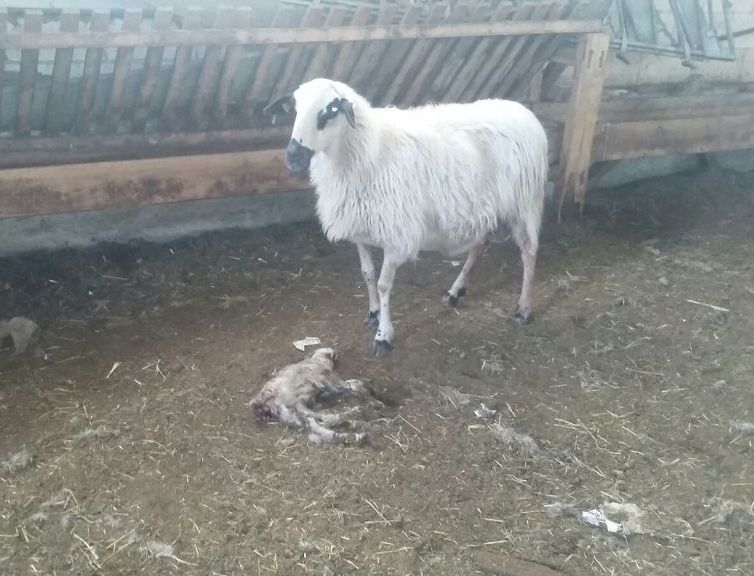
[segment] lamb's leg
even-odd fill
[[[379,326],[374,340],[373,349],[375,355],[379,357],[389,353],[393,348],[392,342],[394,334],[390,313],[390,296],[397,270],[404,261],[392,254],[386,252],[384,258],[380,276],[377,287],[380,301],[380,311]]]
[[[520,249],[523,268],[522,290],[517,308],[511,316],[511,320],[518,325],[527,324],[530,319],[532,306],[531,302],[533,283],[535,271],[538,241],[536,230],[531,230],[527,233],[522,230],[513,234]]]
[[[369,303],[369,307],[366,322],[369,327],[373,330],[377,329],[379,324],[380,310],[380,302],[378,293],[375,268],[369,248],[364,244],[358,243],[356,244],[361,264],[361,269],[362,275],[367,287]]]
[[[442,298],[443,303],[454,307],[457,306],[460,300],[466,293],[466,289],[470,276],[479,260],[488,242],[486,240],[474,245],[470,250],[467,258],[460,273],[447,293]]]
[[[311,442],[318,443],[332,443],[359,444],[363,442],[366,437],[366,433],[340,432],[334,431],[318,422],[315,418],[309,417],[308,419],[309,431],[308,438]]]

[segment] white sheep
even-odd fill
[[[317,214],[330,241],[348,240],[356,244],[369,297],[368,324],[377,329],[373,352],[380,356],[392,350],[394,332],[390,315],[390,295],[397,269],[405,262],[416,258],[420,251],[439,251],[451,256],[468,252],[467,262],[442,300],[454,307],[466,292],[468,277],[489,238],[501,222],[508,226],[520,249],[523,265],[523,281],[518,307],[510,318],[520,325],[530,320],[532,287],[548,170],[547,134],[534,114],[518,102],[492,99],[466,104],[429,105],[411,109],[373,108],[367,100],[344,83],[320,78],[302,84],[291,95],[278,99],[267,107],[266,113],[297,111],[286,155],[286,166],[300,176],[308,172],[317,194]],[[383,248],[385,258],[377,280],[369,247]]]

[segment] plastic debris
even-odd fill
[[[486,419],[492,418],[497,412],[497,410],[491,409],[487,407],[484,403],[480,403],[480,407],[474,410],[474,414],[475,414],[477,418]]]
[[[308,336],[300,340],[295,341],[293,344],[295,348],[303,352],[305,352],[307,346],[315,346],[320,344],[321,340],[317,337],[308,337]]]

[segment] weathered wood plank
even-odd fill
[[[524,86],[528,84],[528,80],[544,66],[543,55],[551,45],[559,41],[559,36],[539,36],[525,39],[523,47],[519,55],[501,76],[490,94],[499,97],[510,97],[517,82],[522,82]],[[555,3],[543,17],[547,20],[556,20],[561,19],[569,6]],[[522,80],[523,75],[526,79]]]
[[[245,96],[242,109],[242,116],[247,120],[252,119],[257,113],[260,107],[264,105],[267,99],[265,95],[272,87],[273,78],[271,76],[273,72],[273,65],[278,54],[279,46],[272,44],[263,47],[257,66],[252,77]],[[271,26],[283,28],[291,26],[300,12],[281,4]]]
[[[187,73],[189,69],[193,48],[192,46],[180,46],[176,51],[172,74],[169,83],[162,109],[162,121],[165,128],[172,130],[178,130],[182,122],[183,110],[188,101],[191,91],[187,89],[186,82]],[[202,8],[192,7],[188,11],[185,17],[182,29],[186,31],[199,31],[202,15]]]
[[[388,45],[387,41],[374,41],[366,44],[357,60],[356,64],[353,68],[347,82],[361,92],[364,93],[373,82],[372,76],[376,70],[381,59]],[[397,6],[390,4],[384,4],[380,9],[376,25],[390,25],[395,17],[397,12]]]
[[[38,71],[39,49],[24,49],[21,54],[18,99],[16,115],[16,136],[27,136],[31,130],[31,117],[36,80]],[[42,12],[37,10],[27,10],[24,15],[24,31],[30,33],[36,33],[42,30]]]
[[[480,39],[443,96],[439,99],[444,102],[456,102],[467,89],[477,70],[487,61],[489,53],[494,46],[495,38],[489,37],[485,37]],[[511,18],[514,12],[514,7],[505,4],[501,4],[492,17],[492,22],[504,22]]]
[[[317,43],[322,42],[362,42],[380,40],[456,38],[468,37],[536,35],[543,34],[578,34],[597,33],[604,28],[599,20],[567,20],[547,22],[529,20],[513,22],[435,25],[418,26],[404,29],[397,26],[345,26],[332,29],[270,28],[262,28],[242,30],[192,30],[148,31],[137,33],[80,33],[73,34],[9,33],[0,38],[0,49],[88,48],[93,47],[127,47],[164,45],[181,46],[224,44],[232,45]]]
[[[1,88],[4,84],[5,79],[6,51],[4,50],[0,50],[0,129],[2,129],[3,92]],[[7,29],[8,14],[6,8],[0,8],[0,37],[6,33]]]
[[[380,104],[382,100],[382,94],[393,79],[404,61],[413,44],[413,40],[398,40],[387,43],[386,51],[382,54],[379,65],[374,68],[369,85],[363,88],[363,94],[375,104]],[[401,27],[412,27],[418,22],[424,11],[419,7],[413,6],[406,11],[401,22]]]
[[[73,49],[69,48],[56,50],[53,68],[51,86],[46,107],[45,132],[52,134],[59,132],[66,122],[65,111],[65,102],[69,80],[73,54]],[[60,30],[64,32],[74,32],[78,31],[80,15],[78,11],[64,11],[60,17]]]
[[[394,77],[389,87],[381,99],[384,104],[391,104],[395,103],[407,80],[426,55],[430,49],[432,44],[429,40],[425,39],[414,42],[398,71]],[[429,15],[427,19],[427,27],[431,29],[444,19],[448,9],[447,4],[440,4],[432,7]]]
[[[76,132],[82,134],[89,132],[97,85],[104,51],[99,47],[92,47],[86,50],[83,74],[78,100],[78,106],[75,125]],[[92,33],[99,33],[108,29],[110,18],[110,13],[106,11],[96,11],[92,14],[90,26]]]
[[[472,99],[477,99],[497,96],[496,86],[507,76],[519,60],[524,58],[528,47],[537,40],[537,37],[527,36],[521,36],[512,38],[505,51],[495,67],[491,70],[487,79],[473,96]],[[548,20],[554,7],[559,9],[559,5],[550,3],[551,4],[540,4],[536,5],[530,17],[533,20]]]
[[[404,105],[419,103],[419,98],[424,92],[425,85],[435,72],[438,66],[442,66],[447,55],[458,40],[454,39],[438,39],[433,42],[423,59],[421,65],[408,86],[397,102]],[[458,2],[450,12],[443,24],[451,24],[462,23],[470,17],[471,9],[468,2]]]
[[[330,78],[337,80],[345,80],[352,68],[356,59],[362,48],[361,46],[342,46],[339,51],[337,57],[330,70]],[[360,6],[355,13],[351,25],[353,27],[362,27],[369,22],[373,10],[367,6]]]
[[[221,61],[223,46],[214,45],[207,47],[199,76],[196,90],[191,105],[191,117],[195,129],[205,129],[209,124],[209,118],[208,113],[210,109],[217,85],[217,81],[221,70]],[[218,29],[234,26],[235,9],[228,7],[221,7],[218,11],[213,26]]]
[[[283,164],[283,151],[278,149],[236,153],[85,164],[0,171],[0,218],[67,212],[120,208],[221,197],[265,194],[283,190],[307,190],[309,183],[292,175]]]
[[[485,38],[461,38],[456,40],[443,59],[439,72],[432,81],[429,87],[429,99],[436,102],[445,96],[453,80],[464,66],[468,65],[470,56],[474,53],[475,48]],[[492,16],[493,10],[490,3],[479,3],[473,10],[468,18],[468,22],[481,22],[488,21]]]
[[[329,56],[331,52],[337,50],[337,47],[330,44],[320,43],[315,49],[314,54],[306,70],[303,75],[303,82],[314,78],[326,76],[330,61]],[[345,10],[339,7],[332,7],[324,26],[326,28],[341,26],[345,19],[346,14]],[[279,90],[278,94],[283,94]]]
[[[231,91],[243,54],[244,46],[236,45],[227,47],[215,98],[214,111],[214,118],[217,125],[223,126],[228,113]],[[253,16],[252,8],[246,7],[240,7],[236,9],[235,28],[242,29],[251,25]]]
[[[290,134],[290,126],[205,132],[196,132],[78,136],[38,137],[23,139],[8,138],[0,139],[0,170],[24,167],[121,160],[183,155],[253,150],[273,147],[284,148]]]
[[[560,173],[556,186],[560,198],[559,215],[566,197],[572,199],[583,206],[587,188],[587,177],[591,159],[591,153],[604,81],[610,37],[605,33],[584,35],[579,45],[579,55],[575,73],[574,86],[569,105],[569,110],[565,126],[560,159]]]
[[[476,69],[472,77],[463,91],[458,97],[458,101],[463,102],[473,101],[488,81],[498,67],[501,61],[508,52],[509,48],[518,39],[514,37],[506,37],[499,40],[491,49],[488,53],[486,59],[479,68]],[[531,17],[535,7],[532,5],[525,5],[520,7],[512,14],[511,19],[501,23],[507,25],[516,25],[522,22],[526,22]]]
[[[111,88],[106,110],[106,121],[107,131],[116,132],[120,123],[126,86],[133,56],[134,48],[130,47],[118,48],[115,63]],[[141,22],[142,14],[141,10],[127,10],[124,15],[122,24],[123,30],[129,32],[138,31]]]
[[[291,47],[284,69],[279,78],[274,89],[271,93],[287,93],[293,90],[299,78],[298,74],[300,71],[302,58],[306,57],[306,50],[312,48],[301,45],[295,45]],[[323,8],[311,7],[307,12],[302,22],[302,27],[319,27],[325,22],[325,12]]]
[[[164,55],[165,46],[153,46],[148,49],[145,57],[139,94],[132,121],[132,131],[143,131],[150,115]],[[173,18],[173,12],[171,8],[160,7],[155,12],[153,19],[153,28],[159,31],[169,29]]]
[[[704,153],[754,148],[754,110],[747,114],[726,116],[706,116],[702,117],[624,122],[612,122],[598,124],[594,140],[591,162],[618,160],[651,156]]]

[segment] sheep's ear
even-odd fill
[[[342,98],[340,102],[340,107],[346,118],[349,124],[353,128],[355,128],[355,117],[352,103],[346,99]]]
[[[287,94],[277,99],[265,107],[262,111],[263,115],[268,117],[272,115],[273,119],[280,114],[289,115],[294,108],[294,101],[293,94]]]

